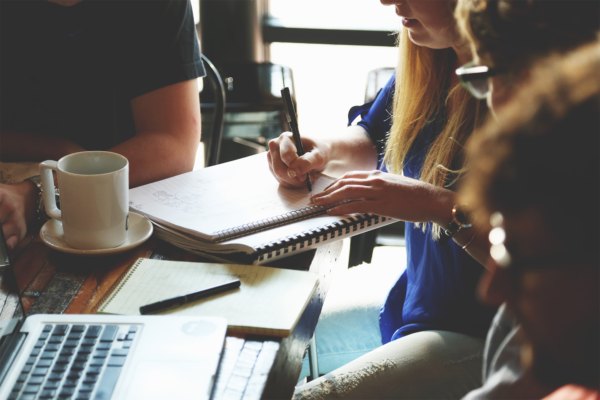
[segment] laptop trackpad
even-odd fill
[[[212,376],[212,372],[203,367],[202,363],[195,362],[169,361],[148,361],[144,360],[139,362],[134,366],[135,370],[131,380],[128,384],[129,389],[126,399],[131,400],[176,399],[180,400],[195,399],[209,399]]]

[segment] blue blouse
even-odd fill
[[[431,222],[425,232],[408,221],[405,225],[405,235],[407,255],[407,268],[391,288],[380,312],[380,326],[383,344],[415,332],[426,330],[444,330],[484,337],[489,327],[494,311],[484,307],[476,300],[476,285],[484,268],[452,240],[442,244],[432,238]],[[378,149],[380,170],[386,171],[383,161],[383,153],[387,136],[392,124],[391,116],[395,82],[395,75],[372,101],[360,106],[352,108],[349,113],[350,124],[360,115],[362,119],[358,124],[364,128]],[[445,120],[444,113],[440,112],[434,120],[424,126],[405,157],[404,175],[411,178],[419,179],[426,155],[431,145],[443,129]]]

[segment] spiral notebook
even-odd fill
[[[375,215],[359,214],[344,216],[328,216],[326,207],[311,205],[307,188],[289,189],[280,186],[269,170],[265,153],[208,168],[184,174],[136,188],[130,190],[130,209],[147,217],[154,223],[157,236],[183,249],[222,261],[261,264],[299,252],[309,250],[321,244],[351,236],[395,222],[395,220]],[[336,179],[322,174],[313,181],[313,193],[319,193]]]
[[[194,292],[230,281],[236,278],[242,282],[239,289],[219,294],[161,313],[166,315],[205,316],[219,316],[227,319],[229,331],[287,337],[294,328],[318,285],[318,278],[316,273],[258,266],[199,263],[146,259],[140,258],[133,265],[111,288],[99,302],[98,313],[132,315],[140,315],[138,307],[162,300]]]

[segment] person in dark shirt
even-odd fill
[[[197,78],[204,76],[190,3],[186,0],[156,1],[99,1],[55,0],[51,2],[1,2],[1,94],[0,156],[3,162],[36,162],[59,159],[67,154],[89,150],[107,150],[125,155],[130,163],[130,183],[133,187],[192,170],[200,137],[200,115]],[[25,180],[0,186],[0,218],[9,249],[13,248],[24,235],[28,226],[36,219],[39,190],[33,182]]]

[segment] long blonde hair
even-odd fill
[[[481,102],[472,97],[466,90],[459,85],[451,86],[450,81],[455,69],[456,55],[452,48],[436,50],[414,44],[408,36],[408,31],[404,29],[400,33],[399,42],[400,56],[397,69],[393,113],[393,123],[388,138],[384,158],[385,165],[390,172],[398,174],[402,172],[406,155],[419,133],[425,125],[433,121],[439,112],[444,112],[447,117],[442,131],[431,146],[426,156],[421,173],[421,180],[443,188],[453,184],[464,170],[463,166],[464,146],[473,131],[475,126],[482,118],[483,110]],[[434,238],[439,238],[440,230],[439,226],[433,226]]]

